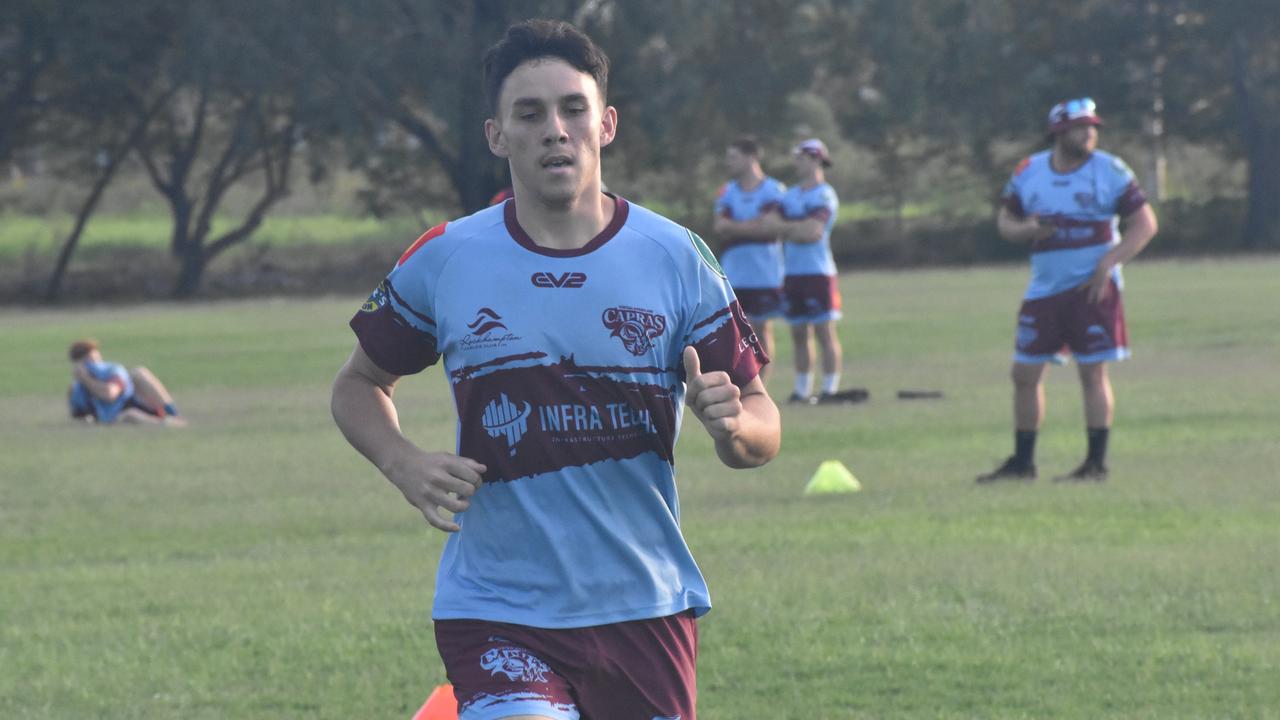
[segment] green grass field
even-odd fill
[[[971,478],[1005,457],[1011,444],[1007,363],[1024,268],[850,274],[844,277],[846,382],[871,388],[871,403],[851,408],[784,408],[784,449],[775,462],[757,471],[723,470],[696,424],[680,439],[678,461],[685,533],[714,591],[716,609],[701,622],[700,702],[701,718],[1280,718],[1280,265],[1280,257],[1229,260],[1137,263],[1128,271],[1128,310],[1136,359],[1114,368],[1118,400],[1109,483],[1091,486],[1035,484],[978,488]],[[442,676],[427,613],[442,539],[341,438],[327,414],[328,384],[353,342],[345,324],[359,297],[58,311],[0,309],[0,718],[391,718],[407,720]],[[78,427],[63,416],[67,342],[84,333],[103,339],[109,358],[148,365],[173,388],[193,425],[188,430]],[[1042,477],[1070,469],[1083,455],[1084,434],[1073,368],[1050,371],[1048,417],[1038,451]],[[452,424],[443,377],[435,370],[405,383],[399,395],[403,425],[424,446],[452,447]],[[801,488],[822,459],[842,460],[865,485],[861,494],[802,498]],[[894,389],[941,387],[943,401],[896,401]],[[771,390],[784,398],[792,378],[784,343]]]

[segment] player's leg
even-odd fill
[[[1044,418],[1045,402],[1043,379],[1049,363],[1062,361],[1061,354],[1064,344],[1064,312],[1071,300],[1069,292],[1052,296],[1023,301],[1018,311],[1013,359],[1009,375],[1013,384],[1014,454],[993,471],[977,476],[977,482],[982,483],[1004,480],[1030,480],[1036,477],[1034,453],[1038,432]]]
[[[814,324],[814,330],[822,355],[823,377],[823,384],[822,393],[827,394],[834,394],[838,390],[842,361],[842,348],[835,327],[834,321],[830,320]]]
[[[1014,412],[1015,430],[1038,432],[1043,422],[1045,411],[1045,396],[1043,379],[1048,364],[1029,364],[1016,362],[1011,367],[1010,376],[1014,386]]]
[[[1055,479],[1061,481],[1101,481],[1106,479],[1108,471],[1105,461],[1114,409],[1114,398],[1106,362],[1079,363],[1079,374],[1083,397],[1088,447],[1087,456],[1081,465],[1071,472]]]
[[[130,375],[135,387],[135,394],[141,403],[156,410],[156,414],[162,416],[180,416],[172,396],[162,382],[147,367],[139,366],[130,370]]]
[[[813,382],[812,365],[812,339],[811,324],[804,322],[794,322],[790,326],[793,348],[793,354],[795,373],[795,383],[793,392],[788,402],[800,402],[807,403],[812,395]]]
[[[1038,431],[1043,421],[1045,409],[1045,400],[1043,380],[1048,363],[1027,363],[1015,361],[1011,366],[1010,375],[1014,388],[1013,399],[1013,408],[1015,431],[1014,454],[993,471],[980,475],[976,479],[980,484],[1004,480],[1030,480],[1036,477],[1034,453]]]
[[[1121,290],[1113,279],[1108,295],[1101,302],[1091,303],[1083,293],[1078,293],[1069,320],[1067,341],[1077,360],[1083,398],[1088,450],[1085,460],[1073,471],[1055,479],[1067,481],[1101,481],[1107,479],[1106,453],[1113,416],[1114,399],[1106,363],[1126,359],[1129,353]]]

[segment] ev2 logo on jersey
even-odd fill
[[[536,272],[531,275],[532,286],[543,288],[583,288],[587,279],[587,274],[580,272],[572,271],[559,274],[548,272]]]

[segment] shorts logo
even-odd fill
[[[1029,348],[1039,336],[1039,332],[1035,326],[1035,317],[1028,315],[1019,315],[1019,326],[1017,330],[1015,343],[1017,348],[1022,349]]]
[[[610,337],[619,337],[627,350],[636,356],[642,356],[649,352],[653,345],[652,341],[665,332],[667,321],[663,315],[647,310],[623,306],[606,309],[602,315],[602,322],[611,332]]]
[[[532,409],[530,404],[526,401],[522,410],[513,403],[505,393],[501,393],[499,399],[490,401],[482,414],[482,424],[489,436],[493,438],[505,436],[512,457],[516,454],[516,446],[528,430],[528,419]]]
[[[569,288],[574,289],[583,287],[587,279],[587,274],[580,272],[566,272],[558,275],[550,272],[536,272],[531,275],[532,286],[543,288]]]
[[[388,296],[387,281],[383,280],[359,309],[361,313],[371,313],[376,311],[387,303]]]
[[[524,649],[516,647],[499,647],[485,651],[480,660],[480,664],[483,669],[490,671],[492,676],[496,677],[500,674],[506,676],[509,681],[533,682],[544,683],[548,682],[546,675],[551,668],[544,662]]]

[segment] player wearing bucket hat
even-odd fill
[[[786,319],[791,328],[794,352],[795,386],[789,402],[806,404],[857,402],[868,399],[865,389],[839,390],[842,350],[834,325],[842,317],[836,267],[829,240],[840,205],[834,188],[826,182],[824,169],[832,165],[826,145],[817,138],[802,141],[793,150],[797,181],[783,196],[777,212],[771,214],[773,226],[784,241],[784,294]],[[813,398],[813,339],[820,346],[823,375],[820,394]]]
[[[1053,147],[1028,157],[1018,165],[1003,192],[996,223],[1000,235],[1008,241],[1029,244],[1032,275],[1019,311],[1011,375],[1014,385],[1015,453],[996,469],[977,477],[979,484],[1005,480],[1029,480],[1035,478],[1034,449],[1045,406],[1043,379],[1048,362],[1064,362],[1067,349],[1076,357],[1083,392],[1088,451],[1083,464],[1058,480],[1099,481],[1107,478],[1106,454],[1114,404],[1106,363],[1130,356],[1121,298],[1121,264],[1135,257],[1157,232],[1157,220],[1131,170],[1120,158],[1096,149],[1101,119],[1091,98],[1081,98],[1057,103],[1048,113],[1047,126]]]
[[[832,164],[828,150],[824,143],[819,139],[808,139],[797,145],[793,150],[793,154],[798,155],[807,155],[820,161],[824,168],[830,168]]]

